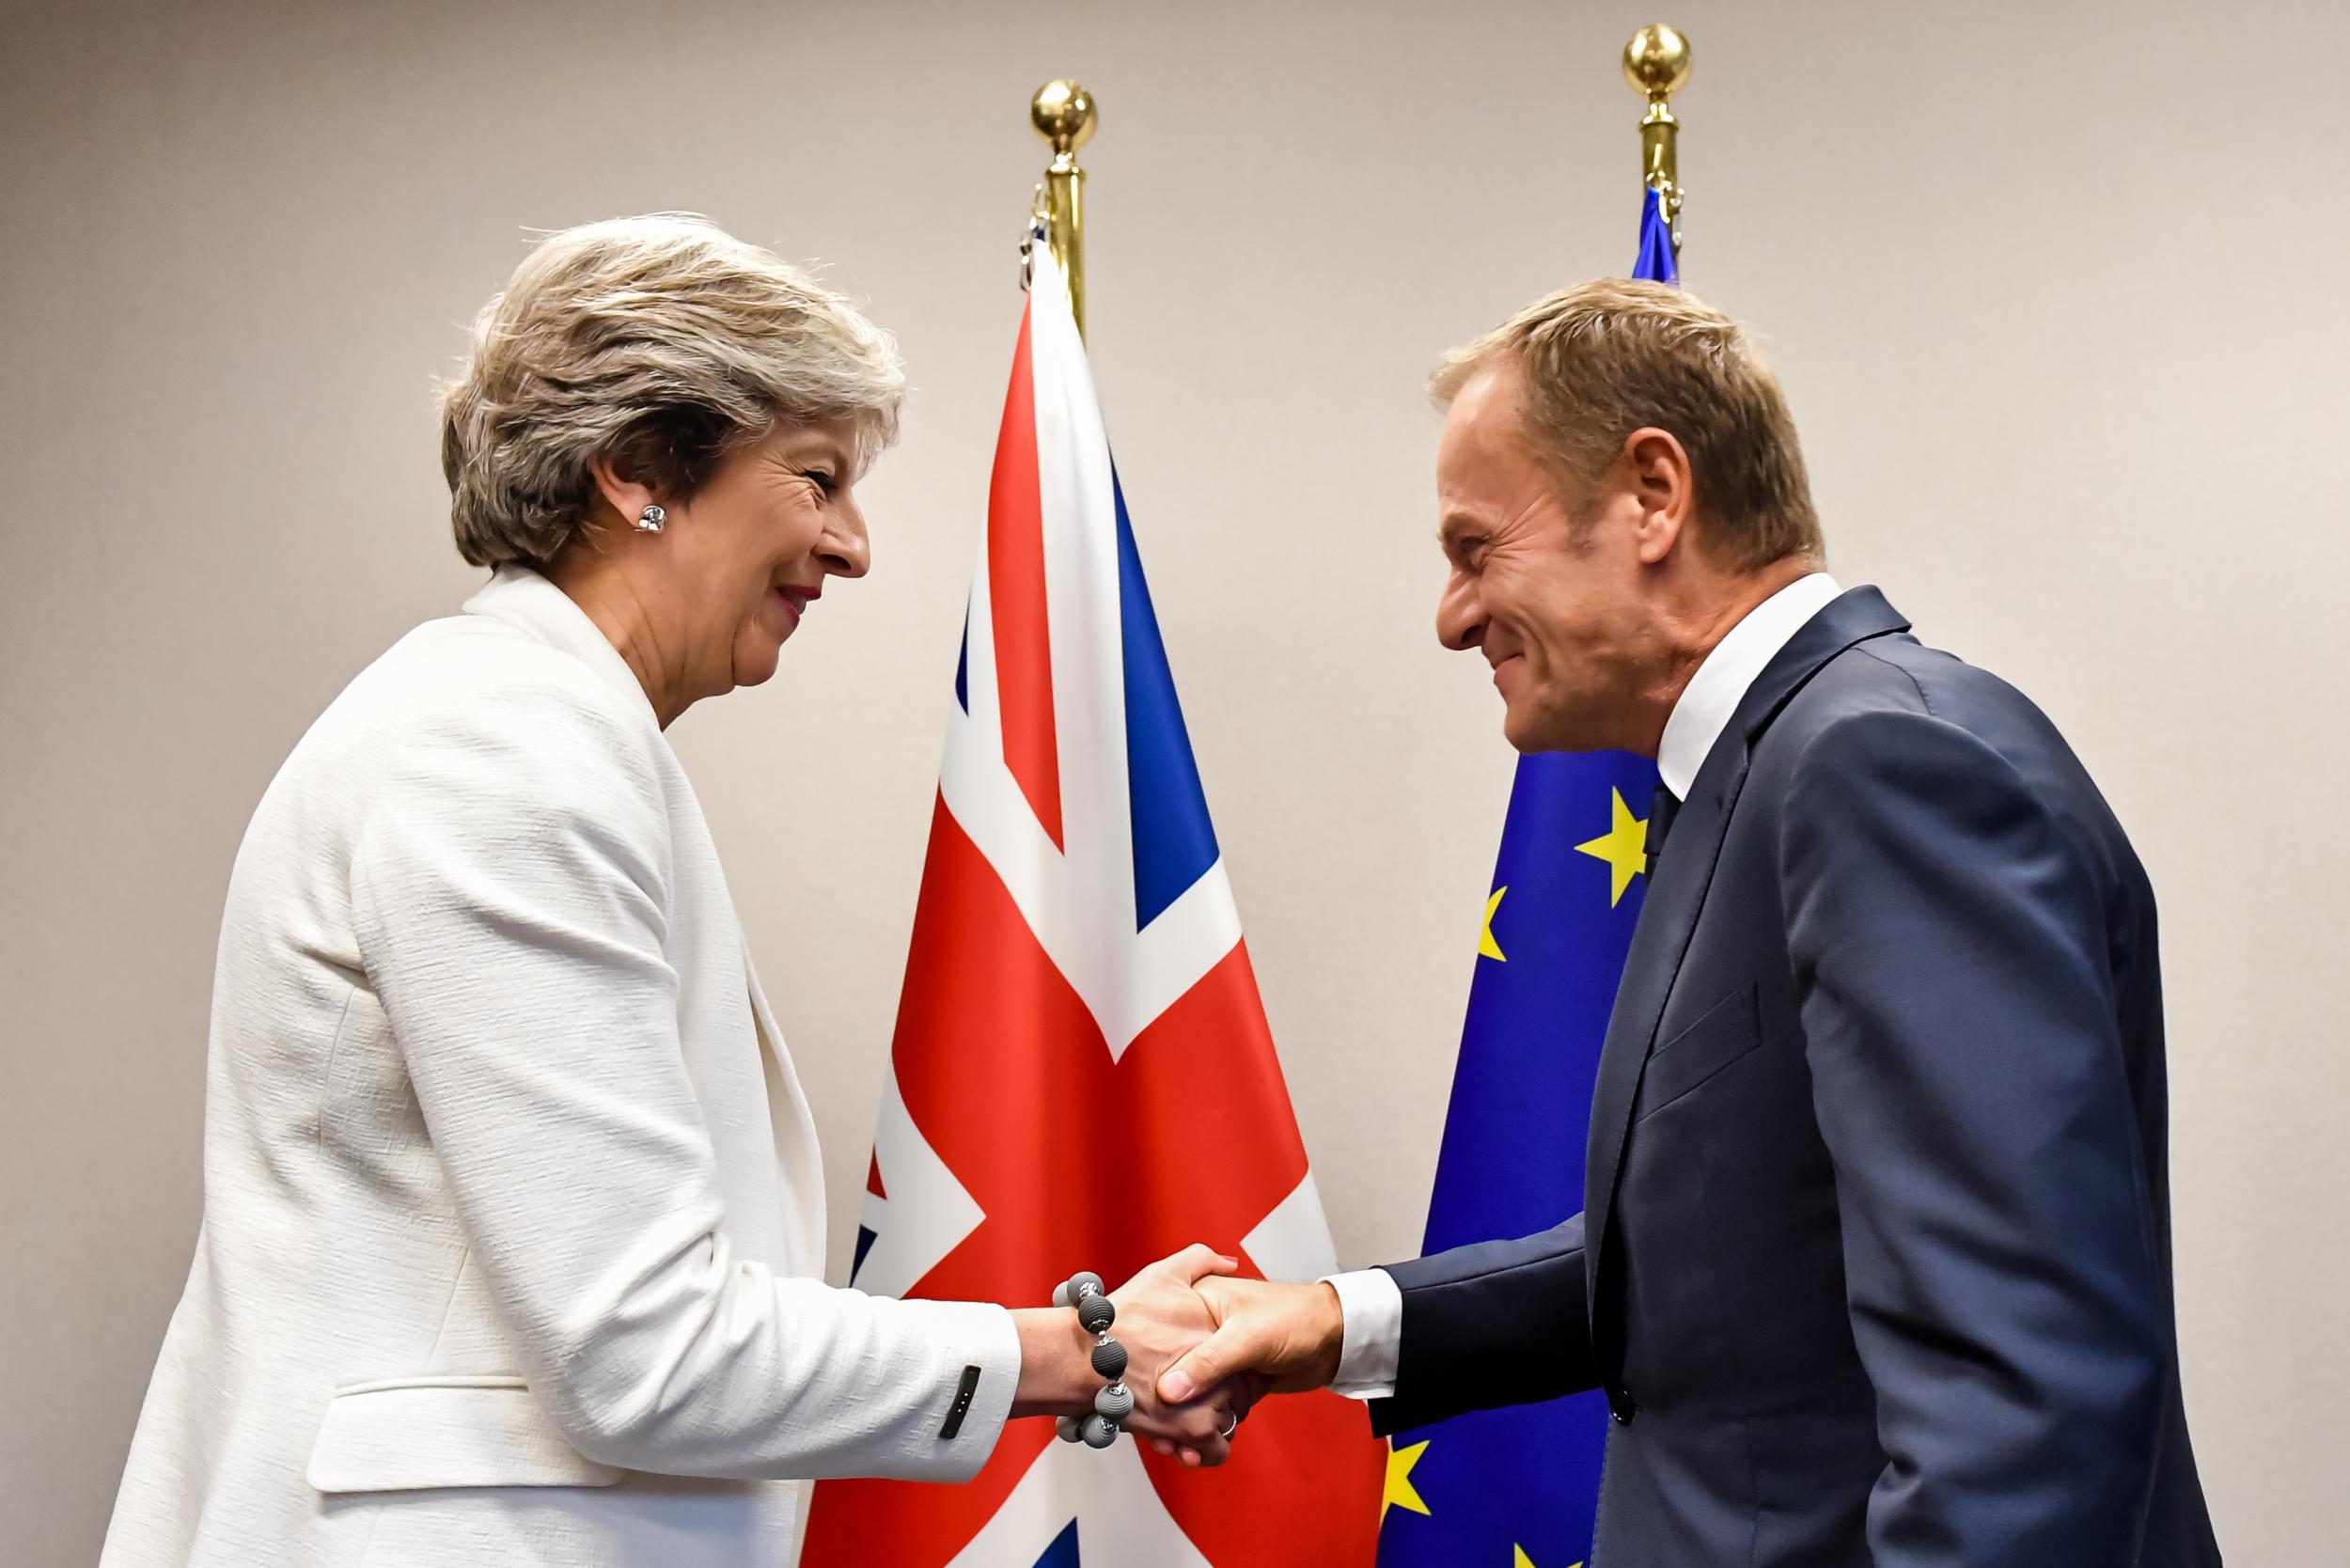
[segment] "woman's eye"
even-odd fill
[[[805,470],[803,475],[814,484],[821,494],[828,497],[836,493],[838,486],[837,478],[829,472],[817,469]]]

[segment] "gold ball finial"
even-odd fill
[[[1626,81],[1654,102],[1666,100],[1686,84],[1691,72],[1691,55],[1686,38],[1671,25],[1660,24],[1642,28],[1627,43],[1622,63]]]
[[[1038,89],[1031,102],[1031,122],[1037,132],[1051,146],[1057,157],[1069,155],[1091,138],[1098,119],[1093,97],[1078,83],[1066,79],[1054,79]]]

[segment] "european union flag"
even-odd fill
[[[1584,1167],[1592,1087],[1608,1018],[1644,891],[1644,814],[1658,779],[1651,760],[1613,752],[1527,756],[1518,766],[1487,909],[1424,1240],[1424,1251],[1543,1231],[1584,1207]],[[1381,1568],[1574,1568],[1589,1557],[1608,1419],[1605,1397],[1595,1391],[1544,1403],[1474,1413],[1393,1437],[1379,1550]],[[1647,192],[1636,276],[1678,282],[1670,229],[1657,192]]]
[[[1678,285],[1678,278],[1675,240],[1658,191],[1652,187],[1645,194],[1637,259],[1633,275],[1637,278]]]

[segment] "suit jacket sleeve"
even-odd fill
[[[1595,1386],[1584,1275],[1584,1218],[1580,1214],[1548,1231],[1517,1240],[1469,1245],[1403,1263],[1386,1265],[1402,1292],[1403,1314],[1394,1397],[1369,1403],[1373,1430],[1380,1436],[1472,1410],[1552,1399]]]
[[[884,1300],[774,1272],[739,1255],[726,1227],[712,1145],[680,1043],[678,978],[668,961],[669,826],[649,714],[618,712],[605,696],[540,686],[477,694],[463,713],[432,716],[403,741],[355,846],[352,883],[364,964],[397,1035],[422,1119],[473,1250],[518,1344],[522,1373],[565,1437],[588,1457],[632,1469],[728,1477],[887,1476],[961,1481],[985,1462],[1008,1412],[1021,1360],[1010,1316],[997,1306]],[[957,1438],[938,1435],[966,1364],[983,1373]]]
[[[1925,713],[1895,711],[1840,718],[1805,745],[1781,819],[1782,886],[1817,1115],[1835,1168],[1853,1335],[1874,1389],[1886,1464],[1870,1502],[1868,1534],[1879,1568],[2136,1563],[2157,1439],[2166,1358],[2154,1241],[2121,1047],[2107,939],[2106,897],[2083,846],[2009,761],[1967,731]]]

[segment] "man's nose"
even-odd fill
[[[1471,585],[1457,577],[1449,582],[1440,597],[1436,619],[1436,630],[1439,640],[1446,648],[1457,651],[1465,651],[1481,645],[1485,619]]]

